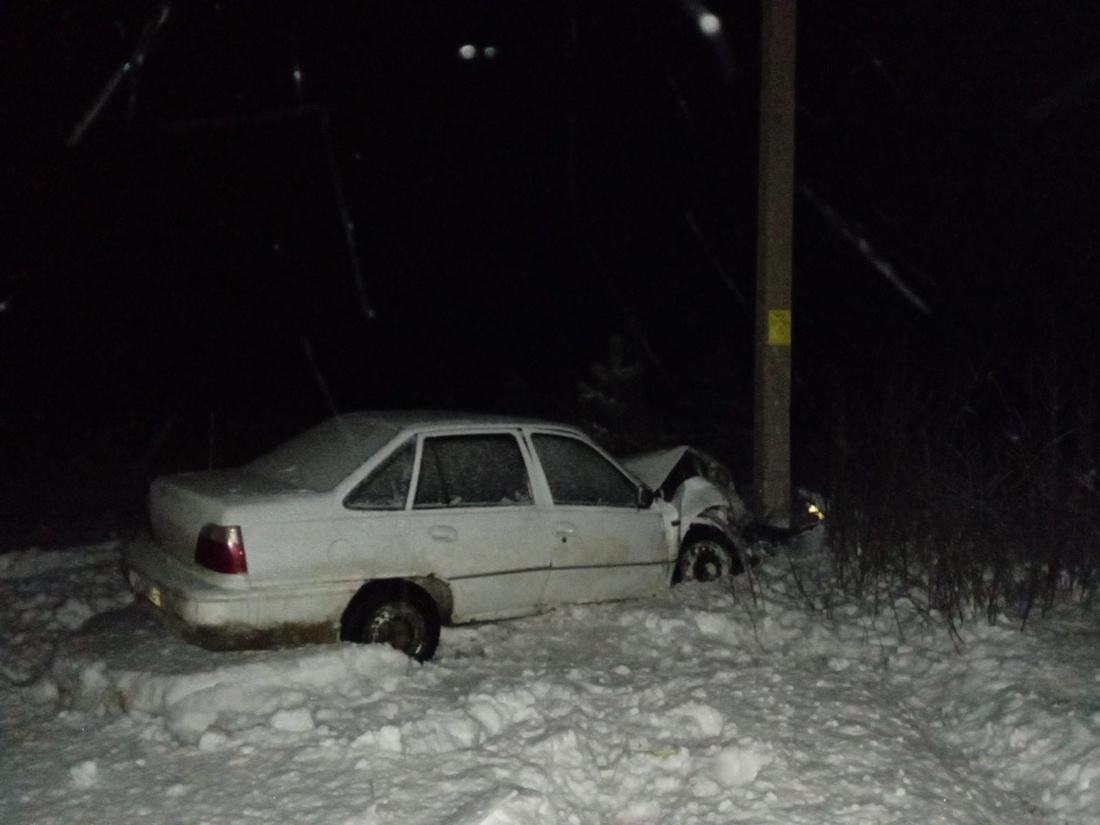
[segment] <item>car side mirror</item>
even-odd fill
[[[642,510],[649,509],[653,504],[655,497],[654,492],[645,486],[638,486],[637,503],[638,508]]]

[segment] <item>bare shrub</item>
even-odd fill
[[[839,585],[880,606],[903,595],[922,608],[943,617],[952,629],[959,620],[981,613],[993,620],[1004,614],[1024,622],[1034,609],[1047,610],[1059,596],[1091,604],[1100,583],[1100,494],[1097,485],[1095,388],[1089,375],[1070,375],[1035,357],[1018,373],[1011,395],[980,369],[952,385],[933,375],[895,377],[871,391],[849,399],[837,411],[830,514],[830,543]]]

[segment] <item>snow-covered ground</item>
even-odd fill
[[[28,551],[0,556],[0,822],[117,825],[445,823],[449,825],[711,823],[1083,825],[1100,821],[1100,619],[1069,605],[1027,626],[977,623],[961,628],[961,641],[905,609],[876,620],[852,604],[809,611],[786,560],[765,563],[757,572],[753,597],[747,583],[679,586],[652,600],[569,608],[531,619],[445,630],[436,660],[421,666],[388,649],[336,645],[267,652],[213,653],[190,647],[130,602],[113,545],[57,552]]]

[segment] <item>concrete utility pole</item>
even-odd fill
[[[791,270],[793,227],[795,86],[796,0],[762,0],[762,82],[760,106],[758,237],[755,316],[754,447],[754,485],[758,515],[775,526],[788,526],[790,517],[790,402],[792,329],[791,306]]]

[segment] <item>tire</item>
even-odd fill
[[[743,572],[740,556],[733,544],[718,531],[709,529],[690,533],[680,551],[673,577],[673,583],[692,581],[708,582]]]
[[[364,644],[388,644],[420,662],[431,660],[439,643],[441,626],[439,612],[432,598],[417,586],[408,583],[363,588],[348,606],[341,624],[341,640]]]

